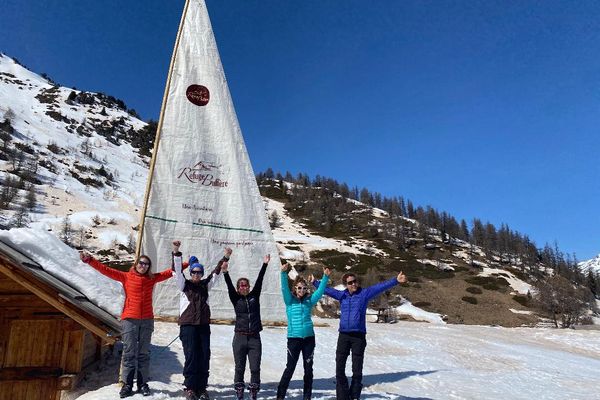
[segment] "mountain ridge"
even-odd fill
[[[425,310],[447,316],[448,322],[513,326],[537,324],[540,320],[531,302],[532,284],[552,268],[534,258],[545,253],[530,249],[526,256],[488,249],[465,240],[477,233],[467,231],[456,221],[446,226],[435,209],[385,201],[376,194],[353,189],[326,178],[314,178],[321,186],[315,186],[308,177],[279,179],[261,172],[257,177],[281,256],[294,262],[298,272],[317,272],[324,264],[333,268],[335,281],[346,271],[356,272],[367,285],[403,270],[409,277],[409,282],[375,305],[383,308],[408,300]],[[90,249],[106,261],[129,263],[133,256],[141,206],[143,201],[152,139],[152,125],[139,120],[123,102],[108,95],[66,88],[29,71],[7,56],[0,54],[0,115],[5,115],[0,120],[0,177],[3,181],[0,222],[4,227],[24,226],[51,231],[74,247]],[[480,236],[479,243],[492,246],[484,236]],[[520,239],[521,235],[507,230],[500,230]],[[323,310],[325,314],[335,316],[335,310]],[[545,249],[547,258],[554,254],[552,249]],[[390,210],[373,206],[379,202]]]

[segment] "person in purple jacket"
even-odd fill
[[[407,281],[406,277],[401,271],[396,277],[369,287],[361,288],[356,275],[349,273],[343,275],[342,280],[346,290],[337,290],[329,287],[325,288],[325,294],[340,302],[340,318],[339,333],[336,350],[336,396],[337,400],[359,399],[362,388],[362,375],[364,355],[366,346],[366,312],[370,300],[396,285]],[[352,351],[352,379],[350,387],[345,373],[346,361]],[[319,281],[312,279],[313,285],[318,286]]]

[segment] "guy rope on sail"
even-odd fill
[[[171,240],[181,239],[183,255],[196,255],[209,271],[215,266],[226,246],[234,249],[229,268],[233,278],[245,276],[253,282],[256,278],[265,254],[271,254],[272,259],[264,280],[261,298],[261,313],[264,321],[281,321],[285,315],[280,293],[279,280],[280,260],[246,149],[227,84],[205,3],[201,0],[188,0],[185,5],[167,80],[150,171],[137,251],[149,255],[155,262],[153,268],[161,269],[170,264]],[[157,314],[163,316],[178,316],[179,295],[174,283],[170,282],[155,288],[154,305]],[[216,319],[234,319],[234,314],[223,282],[211,290],[210,298],[212,317]]]

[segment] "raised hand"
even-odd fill
[[[405,283],[407,280],[406,274],[405,276],[402,271],[398,274],[397,279],[398,283]]]
[[[79,253],[81,261],[86,262],[88,262],[92,257],[90,253],[84,250]]]
[[[323,274],[329,277],[331,273],[331,271],[328,267],[324,267],[323,270]]]
[[[224,250],[224,256],[228,258],[230,258],[233,250],[229,247],[226,247]]]
[[[288,263],[285,263],[281,265],[281,271],[286,272],[288,271],[289,267]]]
[[[228,272],[228,263],[229,262],[225,261],[221,264],[221,271],[224,272]]]
[[[310,274],[308,277],[308,281],[312,284],[315,280],[315,278],[313,274]]]
[[[270,254],[268,254],[264,256],[263,262],[264,264],[268,264],[270,261]]]
[[[178,251],[179,253],[179,247],[181,246],[181,242],[178,240],[176,240],[172,242],[173,248],[173,252],[177,253]]]

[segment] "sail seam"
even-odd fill
[[[220,229],[231,230],[245,231],[259,233],[265,233],[263,232],[265,231],[248,228],[226,227],[217,225],[197,223],[192,223],[193,226],[200,226],[211,227]],[[179,221],[150,215],[146,215],[146,218],[154,219],[163,221],[168,222],[178,223]]]

